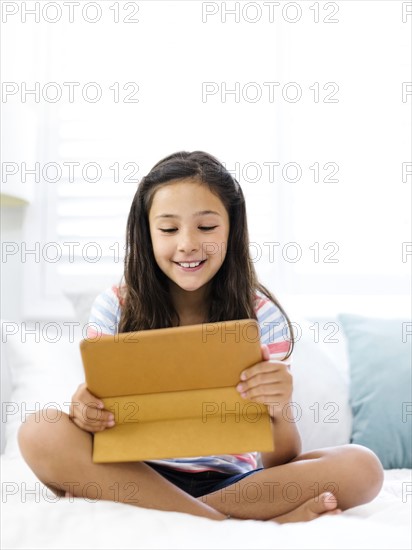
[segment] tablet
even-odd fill
[[[254,318],[230,321],[98,336],[92,340],[82,340],[80,347],[88,390],[103,401],[106,409],[112,411],[115,417],[115,426],[94,434],[93,462],[116,462],[226,454],[273,450],[273,439],[268,412],[265,405],[241,398],[236,389],[242,371],[262,360],[259,325]]]

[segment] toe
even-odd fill
[[[337,508],[337,500],[333,493],[325,492],[320,495],[316,499],[316,497],[312,499],[306,503],[313,514],[318,515],[326,512],[333,511]]]

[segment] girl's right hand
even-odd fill
[[[79,385],[74,395],[73,395],[70,407],[70,418],[79,428],[92,433],[102,431],[107,428],[114,426],[114,416],[112,412],[105,410],[103,402],[98,398],[89,392],[85,383]]]

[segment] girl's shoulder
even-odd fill
[[[283,360],[289,351],[291,343],[291,337],[287,320],[279,307],[262,293],[259,291],[255,291],[255,310],[258,322],[260,326],[261,334],[261,342],[268,346],[271,358],[276,359]]]
[[[269,311],[273,314],[281,314],[280,310],[276,304],[274,303],[260,291],[256,289],[254,296],[254,305],[255,311],[257,315],[262,314],[265,310],[265,312]]]
[[[108,287],[97,295],[94,301],[94,305],[105,304],[113,308],[117,309],[123,305],[124,301],[124,291],[122,291],[122,288],[116,285],[112,285],[111,287]]]
[[[116,333],[121,314],[121,306],[123,301],[122,294],[118,286],[113,286],[107,288],[96,297],[92,305],[89,317],[89,323],[88,334],[100,332],[104,334],[112,334]]]
[[[124,304],[126,289],[125,285],[120,286],[116,285],[112,285],[108,291],[110,291],[116,298],[120,306],[123,306]]]

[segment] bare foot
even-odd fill
[[[328,515],[335,515],[341,513],[341,510],[337,508],[337,501],[335,496],[331,493],[327,492],[328,493],[323,493],[317,497],[310,499],[292,511],[276,517],[271,520],[277,523],[302,522],[311,520]]]

